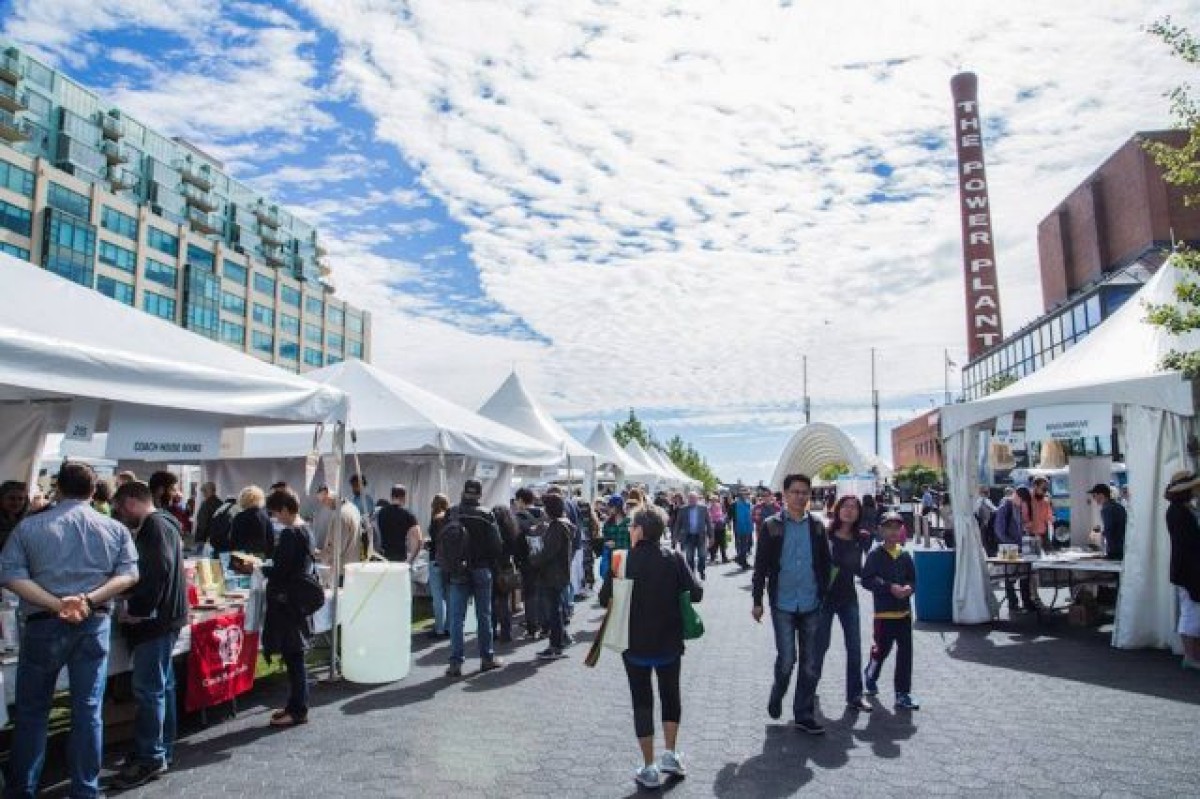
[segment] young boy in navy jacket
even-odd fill
[[[884,543],[869,554],[864,565],[861,582],[874,596],[874,641],[864,674],[865,696],[878,695],[877,681],[883,664],[895,643],[897,652],[894,680],[896,698],[895,707],[900,710],[915,710],[920,707],[911,695],[912,669],[912,616],[910,598],[915,591],[916,575],[913,558],[902,546],[903,518],[895,512],[884,514],[879,525]]]

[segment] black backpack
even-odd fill
[[[226,499],[214,512],[210,520],[208,528],[208,541],[214,552],[224,552],[231,551],[232,547],[231,534],[233,519],[238,511],[236,499]]]
[[[437,551],[437,562],[446,579],[460,579],[469,575],[470,571],[469,532],[462,520],[459,510],[455,508],[448,512],[438,536]]]

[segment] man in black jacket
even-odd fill
[[[482,484],[475,479],[465,481],[460,503],[449,510],[442,528],[440,548],[450,548],[451,524],[461,524],[466,534],[466,567],[461,573],[447,572],[448,608],[451,643],[450,663],[445,673],[449,677],[459,677],[465,657],[464,630],[468,600],[474,598],[482,673],[503,667],[504,663],[495,656],[492,619],[492,589],[494,573],[503,550],[503,541],[493,515],[480,505],[482,498]]]
[[[564,657],[564,615],[562,605],[563,589],[570,584],[570,569],[576,528],[565,518],[564,500],[560,494],[548,493],[542,498],[547,519],[540,524],[541,547],[530,555],[530,564],[534,570],[542,617],[548,626],[549,646],[537,655],[539,659],[552,660]]]
[[[777,720],[782,714],[782,703],[799,650],[799,667],[794,698],[795,726],[811,735],[824,734],[824,728],[815,720],[814,707],[819,670],[817,659],[822,656],[818,645],[819,609],[830,582],[830,549],[824,525],[807,511],[811,493],[811,479],[805,475],[793,473],[784,479],[784,510],[762,521],[752,583],[752,617],[760,624],[764,611],[763,600],[764,586],[768,594],[777,653],[768,709],[770,717]]]
[[[120,519],[134,531],[140,580],[127,596],[125,613],[122,619],[132,658],[132,689],[136,704],[133,752],[115,779],[115,785],[125,789],[140,785],[165,773],[172,758],[175,733],[175,692],[172,655],[179,632],[187,622],[188,612],[181,535],[177,521],[166,511],[156,508],[150,487],[145,483],[134,481],[121,486],[114,497],[114,506],[120,509]]]

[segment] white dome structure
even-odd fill
[[[774,488],[781,488],[784,477],[789,474],[800,473],[815,476],[823,467],[837,463],[845,463],[849,465],[852,474],[864,474],[875,463],[875,459],[867,457],[840,428],[826,423],[811,423],[798,430],[785,447],[774,472],[770,485]]]

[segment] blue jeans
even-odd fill
[[[743,561],[747,559],[752,548],[753,540],[752,533],[735,533],[735,547],[737,559]]]
[[[469,578],[464,581],[452,581],[448,583],[451,644],[450,662],[460,664],[465,660],[464,629],[468,600],[474,599],[481,660],[485,662],[494,659],[492,620],[492,576],[489,568],[471,569]]]
[[[851,702],[862,698],[863,686],[861,646],[861,628],[859,604],[856,598],[835,609],[826,605],[822,607],[819,632],[819,656],[817,660],[817,681],[821,678],[823,662],[831,644],[833,618],[837,617],[840,622],[846,647],[846,701]]]
[[[281,656],[286,668],[289,686],[289,694],[285,709],[294,718],[306,718],[308,711],[309,689],[307,678],[305,655],[304,651],[295,651]]]
[[[771,612],[777,652],[771,698],[781,699],[786,694],[791,674],[799,655],[799,665],[793,702],[794,716],[797,721],[809,720],[814,718],[814,699],[820,672],[819,628],[820,614],[818,609],[804,614],[785,611],[772,607]]]
[[[683,540],[683,550],[687,564],[692,571],[702,576],[704,575],[707,556],[707,543],[703,535],[684,535]]]
[[[14,731],[9,764],[9,782],[5,793],[6,797],[34,797],[44,763],[49,714],[57,678],[64,665],[68,671],[71,707],[71,726],[68,743],[68,760],[72,797],[98,796],[102,749],[102,707],[106,683],[111,621],[107,614],[94,614],[79,624],[69,624],[54,617],[28,621],[22,636],[15,691]]]
[[[434,632],[440,635],[446,633],[446,612],[447,592],[443,573],[436,561],[431,559],[429,565],[429,588],[431,596],[434,618]]]
[[[562,607],[562,590],[557,588],[540,587],[537,589],[541,603],[541,618],[546,626],[549,638],[549,646],[554,649],[562,649],[564,645],[564,617]]]
[[[169,764],[172,759],[176,728],[176,694],[171,655],[179,632],[171,632],[136,645],[132,652],[132,691],[136,706],[134,724],[134,760],[140,764],[151,765]]]

